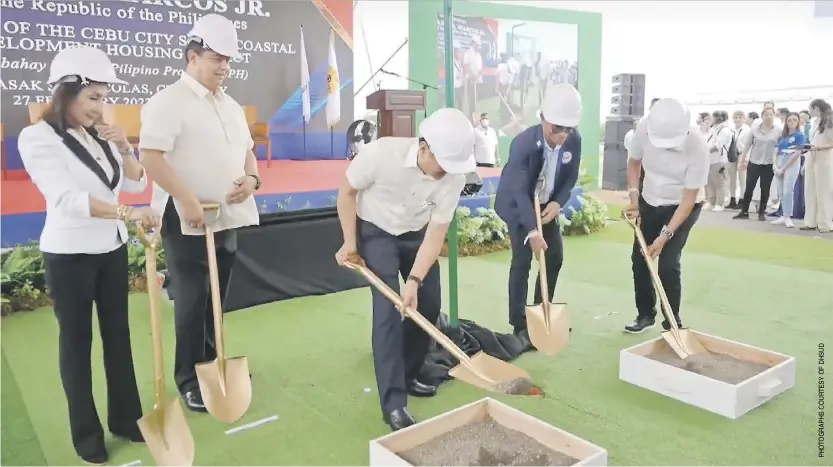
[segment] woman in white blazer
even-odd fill
[[[78,455],[87,463],[102,464],[108,460],[103,431],[94,403],[91,377],[92,313],[94,302],[98,315],[107,383],[108,429],[114,435],[135,442],[144,442],[136,423],[142,413],[132,358],[128,317],[127,222],[141,222],[147,229],[158,226],[159,220],[149,207],[132,207],[118,203],[121,190],[137,193],[144,191],[148,180],[121,128],[102,123],[103,107],[110,83],[125,83],[116,77],[112,64],[104,52],[92,47],[72,47],[59,52],[52,61],[48,83],[52,88],[52,103],[40,121],[24,129],[18,137],[19,151],[26,170],[46,200],[46,221],[39,241],[45,264],[47,285],[52,298],[59,329],[59,368],[68,404],[72,441]]]

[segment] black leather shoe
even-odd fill
[[[111,430],[112,434],[117,437],[134,443],[144,443],[145,441],[142,434],[140,430],[136,429],[135,430],[125,431],[115,431]]]
[[[407,391],[408,394],[415,397],[431,397],[435,396],[437,391],[437,387],[431,385],[425,384],[415,379],[408,384]]]
[[[183,397],[186,407],[190,410],[196,412],[208,412],[204,404],[203,400],[199,391],[193,390],[195,391],[189,391],[184,394]]]
[[[732,217],[732,219],[749,219],[749,215],[748,212],[745,212],[741,211],[741,212]]]
[[[632,333],[640,333],[652,328],[655,326],[655,320],[651,318],[646,318],[638,317],[634,322],[624,327],[625,332]]]
[[[103,447],[101,450],[93,454],[87,455],[79,455],[83,462],[92,465],[104,465],[108,462],[109,458],[107,451]]]
[[[514,333],[517,339],[518,338],[522,345],[522,352],[533,351],[537,350],[531,342],[527,328],[523,328],[515,331]]]
[[[408,427],[415,424],[416,422],[412,416],[408,412],[406,408],[401,408],[384,415],[384,421],[390,427],[392,431],[397,431]]]

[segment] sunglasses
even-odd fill
[[[558,125],[552,125],[553,132],[557,134],[565,133],[568,134],[572,134],[576,132],[578,130],[574,127],[566,127]]]

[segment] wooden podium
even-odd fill
[[[425,109],[425,91],[419,90],[379,90],[366,97],[366,108],[373,110],[378,110],[380,114],[378,136],[383,137],[389,136],[402,137],[416,137],[415,119],[416,111]]]

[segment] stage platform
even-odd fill
[[[337,191],[349,161],[345,160],[305,161],[280,160],[272,162],[270,168],[263,160],[258,163],[263,185],[256,196],[259,212],[264,213],[319,208],[335,205]],[[1,184],[0,211],[2,215],[0,245],[8,247],[38,239],[45,220],[45,205],[44,200],[37,188],[29,179],[24,170],[7,171],[7,175]],[[460,204],[472,208],[489,206],[489,196],[495,192],[500,175],[500,169],[478,168],[483,181],[483,187],[477,195],[461,199]],[[151,191],[150,185],[142,194],[122,194],[121,202],[133,205],[146,205],[150,203]]]

